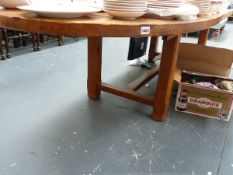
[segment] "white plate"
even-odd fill
[[[185,3],[185,0],[148,0],[148,2],[153,2],[158,3],[156,2],[165,3]]]
[[[104,0],[104,2],[117,2],[115,3],[120,2],[131,3],[136,2],[140,3],[144,3],[147,1],[143,0]]]
[[[137,12],[123,12],[115,11],[105,10],[106,13],[114,17],[122,19],[133,19],[143,16],[146,12],[147,11]]]
[[[144,6],[147,4],[145,3],[134,3],[120,2],[115,3],[117,2],[112,3],[114,2],[104,2],[104,5],[108,4],[109,5],[116,5],[129,6]]]
[[[62,4],[71,2],[71,0],[27,0],[31,3],[29,4],[37,4],[35,5],[42,4],[49,4],[47,3],[54,4]]]
[[[141,9],[125,9],[121,8],[121,9],[110,8],[104,7],[104,10],[111,11],[124,12],[143,12],[147,11],[147,8]]]
[[[0,10],[3,10],[4,8],[5,7],[1,7],[0,5]]]
[[[55,18],[71,18],[80,17],[84,15],[101,11],[102,10],[97,8],[86,6],[77,6],[70,4],[66,4],[68,5],[62,4],[64,5],[51,5],[53,6],[47,5],[48,6],[40,5],[34,5],[20,6],[18,7],[19,9],[28,11],[33,12],[41,16]]]
[[[121,3],[134,4],[144,4],[147,2],[145,1],[131,1],[123,0],[115,1],[109,0],[105,0],[104,3],[116,3],[114,4],[118,3],[116,4]]]
[[[118,9],[123,9],[121,8],[126,9],[145,9],[148,7],[144,6],[139,7],[129,6],[121,6],[113,5],[115,6],[111,5],[104,5],[105,8],[109,8]]]

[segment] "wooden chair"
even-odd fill
[[[33,45],[33,51],[39,51],[40,49],[40,45],[39,34],[23,32],[20,31],[10,30],[4,28],[0,28],[0,53],[1,57],[0,58],[3,60],[11,57],[9,46],[9,42],[11,42],[12,41],[14,48],[17,48],[21,46],[26,46],[28,41],[31,41]]]
[[[31,41],[33,45],[33,51],[39,51],[40,49],[40,47],[39,34],[23,32],[19,31],[12,30],[8,30],[7,33],[8,37],[8,41],[12,40],[14,48],[17,48],[21,46],[26,46],[28,41]]]
[[[26,46],[28,41],[29,41],[32,43],[33,47],[33,51],[39,51],[40,49],[40,42],[44,43],[43,42],[45,41],[44,36],[46,35],[42,34],[30,33],[12,30],[4,29],[5,28],[0,28],[0,58],[3,60],[7,58],[10,58],[11,56],[9,49],[9,42],[12,42],[14,48],[17,48],[21,46]],[[50,37],[58,38],[57,39],[58,45],[60,46],[64,44],[63,36],[57,36],[47,35],[46,41],[48,41]]]
[[[49,42],[47,41],[51,38],[56,38],[58,43],[58,46],[60,46],[64,45],[64,40],[63,36],[59,35],[58,36],[50,35],[49,35],[44,34],[40,35],[40,40],[42,43],[47,42]],[[46,39],[43,38],[46,36]]]

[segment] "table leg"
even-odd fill
[[[157,36],[155,37],[151,37],[150,45],[148,57],[148,62],[153,62],[154,58],[156,57],[158,53],[157,54],[158,41],[158,37]]]
[[[164,40],[163,48],[160,66],[159,77],[156,92],[154,104],[153,109],[153,118],[158,121],[165,121],[166,119],[170,104],[170,99],[172,91],[173,81],[174,75],[176,68],[177,58],[179,49],[180,41],[180,36],[175,36],[173,37],[165,37]]]
[[[102,58],[102,37],[88,37],[88,78],[87,82],[88,94],[89,98],[94,99],[98,99],[100,98],[101,90],[101,76]]]
[[[208,39],[209,29],[205,29],[205,30],[200,31],[198,42],[198,44],[205,45],[206,45]]]

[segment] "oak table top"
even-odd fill
[[[139,18],[135,20],[123,20],[115,19],[108,15],[104,13],[95,13],[85,17],[70,19],[57,19],[40,17],[33,13],[25,11],[19,10],[2,10],[0,13],[0,26],[19,30],[27,31],[35,33],[42,33],[58,35],[77,36],[105,36],[114,37],[137,36],[142,36],[141,27],[149,27],[150,31],[143,36],[155,36],[170,35],[174,35],[196,31],[205,29],[218,23],[224,18],[228,17],[232,14],[232,10],[228,10],[223,14],[212,15],[207,17],[200,17],[195,20],[191,21],[164,20],[160,19],[156,19],[149,15]]]

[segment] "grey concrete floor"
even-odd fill
[[[11,59],[0,61],[0,175],[137,175],[233,175],[233,126],[232,119],[229,123],[182,113],[174,111],[174,95],[172,98],[168,121],[163,123],[153,121],[150,117],[152,111],[151,107],[108,94],[103,93],[100,101],[88,100],[86,87],[87,69],[87,40],[81,40],[76,42],[34,53],[32,52],[16,55]],[[129,38],[105,38],[103,48],[103,80],[119,86],[126,84],[145,71],[139,67],[129,66],[126,60],[129,41]],[[228,24],[223,34],[217,41],[211,40],[208,44],[233,49],[232,36],[233,24]],[[152,80],[149,88],[144,88],[140,91],[150,94],[154,94],[156,80]],[[194,38],[184,38],[183,41],[196,42]]]

